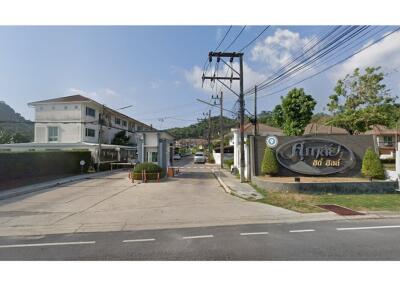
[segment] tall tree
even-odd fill
[[[391,125],[394,120],[398,120],[398,112],[394,104],[397,97],[391,96],[390,91],[383,82],[385,74],[380,71],[380,67],[367,67],[362,74],[359,68],[355,69],[352,75],[348,74],[342,79],[337,82],[334,92],[329,98],[328,109],[333,113],[333,117],[326,123],[346,129],[351,134],[357,134],[369,130],[371,126],[376,124]]]
[[[276,105],[272,112],[272,119],[275,127],[283,128],[283,127],[285,121],[282,106],[280,105]]]
[[[307,95],[302,88],[299,89],[295,88],[290,90],[287,96],[283,97],[281,106],[283,118],[283,132],[287,135],[302,135],[306,126],[310,121],[312,117],[316,102],[311,95]]]

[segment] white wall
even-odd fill
[[[82,104],[76,103],[78,104],[64,103],[58,103],[56,104],[42,104],[35,107],[35,121],[81,121]]]
[[[35,135],[34,142],[39,143],[48,143],[48,127],[51,126],[58,127],[58,143],[74,143],[81,142],[81,123],[69,123],[65,124],[61,123],[35,123]]]
[[[145,140],[144,145],[149,147],[151,146],[155,147],[158,146],[158,133],[154,132],[155,133],[144,133],[145,137]]]

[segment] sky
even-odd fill
[[[197,122],[210,107],[195,100],[200,99],[207,101],[220,90],[220,86],[214,86],[207,81],[202,85],[201,77],[208,52],[214,50],[230,26],[6,26],[0,26],[0,100],[4,101],[27,119],[34,120],[33,110],[26,104],[35,101],[76,94],[84,95],[115,109],[129,105],[133,106],[121,111],[127,115],[160,129],[183,126]],[[332,26],[272,26],[244,51],[244,80],[245,90],[260,82],[304,51],[307,44],[322,37]],[[385,81],[394,96],[400,92],[400,52],[400,32],[396,32],[375,45],[325,72],[295,86],[303,88],[317,100],[316,112],[326,111],[325,107],[337,81],[357,67],[379,66],[388,74]],[[271,110],[289,90],[277,91],[316,72],[317,68],[300,74],[288,81],[277,84],[259,92],[258,110]],[[374,32],[366,35],[365,39],[352,46],[340,55],[320,64],[321,68],[349,55],[396,27],[374,27]],[[260,33],[266,26],[247,26],[231,47],[231,51],[238,51]],[[219,48],[225,49],[244,27],[234,25]],[[237,98],[234,94],[224,89],[225,108],[232,109]],[[246,96],[246,108],[250,114],[254,106],[253,96]],[[219,115],[219,109],[212,108],[212,115]],[[219,72],[225,73],[226,68],[221,65]],[[207,71],[212,73],[214,64]],[[232,88],[238,90],[236,82]],[[264,96],[272,92],[277,92],[272,95]]]

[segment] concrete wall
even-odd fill
[[[252,183],[256,185],[260,188],[271,191],[293,192],[306,193],[338,193],[342,194],[351,193],[394,193],[397,188],[397,183],[393,181],[383,181],[361,182],[318,183],[286,183],[266,181],[265,179],[257,177],[252,177]]]
[[[58,127],[58,143],[76,143],[82,141],[81,135],[82,131],[80,123],[70,123],[66,124],[60,123],[35,123],[35,135],[34,142],[39,143],[48,143],[48,127],[50,126],[54,127]]]
[[[336,141],[346,146],[352,150],[356,158],[356,162],[354,168],[348,169],[343,173],[338,173],[327,176],[361,176],[361,171],[362,159],[367,148],[370,147],[374,148],[375,151],[377,151],[376,141],[372,135],[330,135],[326,134],[328,135],[306,136],[309,138],[315,137],[329,139]],[[261,166],[263,155],[266,145],[265,141],[266,137],[264,136],[258,136],[255,138],[257,147],[256,154],[258,161],[256,168],[256,173],[257,175],[261,173]],[[295,139],[302,138],[301,136],[277,136],[278,138],[279,146],[287,142]],[[298,176],[299,174],[291,171],[280,165],[279,176]]]

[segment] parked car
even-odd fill
[[[201,163],[205,164],[206,162],[206,157],[204,153],[202,152],[196,152],[194,156],[194,161],[195,165],[197,163]]]
[[[176,160],[180,160],[181,159],[181,155],[179,154],[174,154],[173,159]]]

